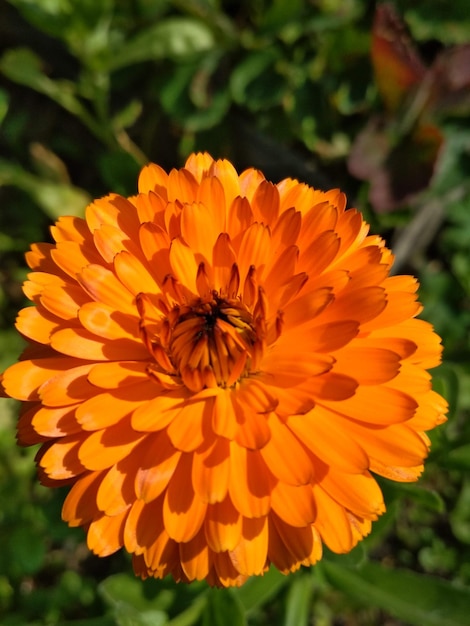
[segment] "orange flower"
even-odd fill
[[[24,401],[18,429],[22,445],[43,444],[38,454],[39,473],[45,486],[72,484],[63,507],[63,517],[70,525],[85,527],[90,550],[103,557],[123,547],[133,555],[135,572],[143,577],[172,575],[178,582],[205,579],[212,585],[240,585],[248,576],[263,574],[271,563],[285,574],[320,559],[322,542],[338,553],[347,552],[370,531],[371,524],[384,510],[382,494],[370,471],[397,481],[416,481],[430,444],[425,432],[445,420],[446,402],[432,390],[428,369],[440,363],[441,343],[429,324],[414,317],[422,310],[415,297],[418,282],[409,276],[389,277],[392,255],[379,237],[368,235],[368,227],[356,210],[345,210],[345,197],[338,191],[320,192],[289,178],[274,186],[253,168],[238,175],[229,161],[215,161],[207,154],[191,155],[183,168],[166,173],[154,163],[142,169],[138,195],[126,199],[114,193],[89,205],[85,219],[61,218],[51,230],[56,244],[34,244],[26,259],[33,271],[23,289],[35,305],[21,310],[16,327],[31,343],[20,362],[7,369],[3,377],[4,394]]]

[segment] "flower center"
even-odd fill
[[[206,387],[231,387],[241,378],[257,371],[265,345],[265,321],[260,298],[251,313],[239,298],[221,297],[217,291],[213,291],[206,297],[198,298],[189,303],[176,304],[170,309],[160,300],[158,304],[141,295],[137,298],[141,321],[140,325],[143,340],[156,362],[155,369],[151,367],[151,374],[162,383],[164,378],[177,376],[190,391],[198,392]]]
[[[182,305],[174,307],[162,324],[160,335],[160,341],[167,353],[171,362],[187,387],[195,392],[205,387],[229,387],[250,371],[254,347],[258,340],[251,313],[245,308],[239,300],[220,298],[216,291],[207,298],[200,298],[189,305]]]

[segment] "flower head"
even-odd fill
[[[123,547],[133,555],[134,570],[143,577],[172,575],[176,580],[206,579],[211,585],[240,585],[248,576],[262,574],[271,563],[285,574],[319,560],[323,542],[334,552],[347,552],[370,531],[371,524],[384,510],[382,494],[371,472],[399,481],[415,481],[430,445],[425,432],[445,420],[446,402],[432,390],[428,370],[440,363],[441,343],[428,323],[417,319],[416,280],[408,276],[389,277],[392,255],[380,237],[368,235],[368,226],[356,210],[345,210],[345,197],[337,190],[322,192],[288,178],[274,185],[252,168],[238,175],[231,163],[199,154],[190,156],[184,168],[166,173],[154,163],[141,170],[138,195],[126,199],[114,193],[89,205],[85,219],[62,217],[51,230],[56,243],[33,245],[26,258],[32,271],[23,289],[34,305],[20,311],[16,327],[31,342],[20,362],[5,371],[2,382],[5,395],[24,401],[18,428],[20,444],[42,444],[38,456],[39,474],[44,485],[72,484],[63,507],[63,517],[70,525],[85,527],[90,550],[103,557]]]

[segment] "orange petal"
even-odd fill
[[[168,435],[173,444],[176,448],[185,452],[190,452],[197,449],[204,441],[209,431],[212,414],[212,407],[210,402],[202,401],[196,401],[194,402],[187,402],[175,415],[173,419],[167,428]]]
[[[272,226],[277,221],[280,205],[280,198],[278,189],[274,184],[264,179],[257,187],[251,200],[254,221],[262,223]]]
[[[299,245],[304,249],[321,234],[328,231],[334,231],[338,220],[339,213],[339,209],[334,205],[324,201],[324,193],[321,199],[322,192],[316,191],[317,199],[312,198],[313,202],[307,209],[302,211],[302,220],[301,231],[299,237]],[[289,205],[294,206],[299,210],[303,208],[298,205]]]
[[[78,316],[80,321],[84,328],[98,337],[110,339],[129,339],[134,340],[138,343],[141,343],[137,316],[132,316],[127,314],[123,314],[111,307],[102,303],[94,302],[88,302],[81,307]]]
[[[170,255],[170,263],[174,274],[178,281],[192,292],[195,298],[197,292],[196,279],[198,268],[198,263],[195,258],[194,254],[190,247],[183,242],[180,238],[176,238],[171,242]]]
[[[248,228],[243,235],[238,253],[238,264],[241,281],[245,281],[251,266],[256,268],[259,276],[271,257],[271,239],[268,227],[260,223],[253,223]]]
[[[166,275],[172,272],[169,260],[170,237],[166,231],[161,227],[152,222],[148,222],[141,225],[139,232],[139,238],[141,247],[144,255],[148,263],[152,269],[152,273],[157,284],[161,285]]]
[[[64,272],[74,280],[76,280],[78,274],[86,267],[91,264],[98,264],[102,262],[100,255],[93,246],[82,244],[72,241],[57,242],[55,249],[51,249],[51,256],[55,264]]]
[[[25,257],[27,264],[31,269],[49,273],[54,275],[58,272],[62,275],[61,271],[54,262],[51,257],[51,253],[55,248],[54,244],[44,243],[32,244],[29,251],[26,252]],[[63,274],[63,278],[65,278],[65,274]]]
[[[114,516],[119,514],[126,510],[134,501],[136,497],[134,489],[134,480],[139,461],[139,457],[131,456],[110,468],[104,476],[98,489],[96,500],[99,510],[110,516]]]
[[[385,425],[403,422],[413,417],[417,406],[416,400],[409,395],[384,385],[378,386],[358,387],[354,396],[338,403],[322,399],[322,405],[347,417],[372,424]]]
[[[81,306],[89,299],[87,295],[78,285],[67,284],[64,280],[62,285],[54,284],[47,285],[42,292],[40,299],[41,304],[53,315],[65,320],[75,320]]]
[[[81,364],[77,359],[58,357],[35,359],[28,359],[12,365],[4,372],[2,383],[8,396],[21,400],[30,401],[36,401],[40,399],[38,389],[47,381],[56,375],[62,372],[66,372]]]
[[[179,544],[179,552],[181,565],[185,574],[190,581],[197,580],[203,580],[208,576],[211,565],[211,561],[210,552],[206,542],[203,528],[191,541]]]
[[[219,159],[211,164],[210,169],[211,175],[216,177],[221,183],[224,190],[226,203],[228,207],[236,197],[240,195],[240,184],[238,175],[233,165],[227,159]]]
[[[45,437],[55,438],[78,433],[81,429],[81,427],[75,418],[76,405],[70,406],[55,408],[42,407],[37,410],[32,419],[32,426],[37,433]]]
[[[63,241],[76,241],[79,243],[83,243],[90,238],[90,232],[86,221],[82,218],[70,216],[60,216],[56,223],[51,228],[51,234],[56,242]]]
[[[371,459],[371,471],[390,480],[401,482],[415,482],[421,475],[424,469],[424,465],[423,464],[413,467],[393,466],[387,465],[378,460]]]
[[[418,431],[425,431],[445,422],[448,409],[448,402],[435,392],[431,390],[422,397],[419,398],[419,406],[413,418],[407,422],[407,425]]]
[[[161,431],[147,437],[139,458],[139,462],[140,466],[137,470],[135,480],[135,490],[137,497],[146,502],[150,502],[160,496],[166,488],[175,471],[182,453],[174,448],[165,431]]]
[[[310,275],[319,275],[333,262],[340,248],[340,239],[337,233],[333,231],[325,231],[313,240],[306,248],[302,249],[302,253],[299,260],[299,270],[303,271]]]
[[[223,438],[215,438],[213,444],[205,446],[201,449],[194,453],[192,471],[192,484],[195,492],[202,501],[213,504],[224,500],[227,494],[230,468],[230,450],[229,441]]]
[[[37,432],[32,423],[37,413],[41,410],[41,406],[39,403],[35,403],[31,406],[29,404],[24,403],[20,410],[20,416],[17,423],[17,440],[19,445],[24,446],[28,446],[43,443],[49,440],[48,436],[43,436]],[[69,433],[63,432],[59,432],[58,436],[60,437],[66,434],[71,434],[77,431],[73,431]],[[7,397],[2,393],[1,384],[1,374],[0,376],[0,397]]]
[[[238,429],[238,424],[231,396],[231,390],[223,390],[222,393],[217,394],[214,399],[212,413],[212,428],[215,434],[228,439],[233,439]]]
[[[366,330],[368,322],[377,318],[387,305],[386,292],[382,287],[376,286],[365,287],[365,288],[345,290],[337,296],[332,304],[324,313],[319,320],[320,323],[324,318],[331,322],[334,321],[344,321],[345,318],[359,322],[362,329]]]
[[[45,471],[47,476],[55,480],[63,480],[76,477],[82,473],[87,469],[81,462],[79,458],[79,450],[82,440],[82,434],[75,434],[64,437],[48,446],[43,446],[40,451],[38,457],[38,463]]]
[[[266,376],[260,374],[260,378],[272,393],[275,394],[278,403],[275,410],[276,414],[283,419],[291,415],[300,414],[304,414],[313,408],[315,404],[315,400],[312,394],[310,385],[311,379],[306,379],[297,385],[287,388],[283,388],[273,385],[274,381]]]
[[[192,454],[183,454],[171,479],[164,498],[163,511],[163,516],[165,528],[171,538],[178,542],[186,542],[192,539],[199,531],[203,523],[207,505],[194,491],[191,483],[192,463]]]
[[[310,322],[317,316],[334,300],[330,288],[325,287],[301,296],[300,296],[283,308],[283,320],[286,329],[295,328],[304,323]]]
[[[222,551],[222,553],[213,553],[213,562],[216,575],[215,585],[227,587],[234,586],[241,586],[247,580],[247,576],[240,574],[233,564],[228,553]]]
[[[235,440],[239,445],[252,450],[257,450],[263,448],[269,441],[271,437],[271,432],[267,422],[267,414],[258,413],[245,404],[240,404],[234,399],[235,412],[239,423],[239,428],[235,436]]]
[[[228,222],[227,226],[229,237],[233,244],[235,250],[238,251],[243,234],[248,228],[252,222],[252,212],[250,204],[246,198],[236,197],[230,207],[228,214]]]
[[[266,275],[264,282],[264,288],[267,294],[270,306],[272,300],[277,301],[276,295],[287,282],[291,280],[295,273],[299,252],[298,246],[292,245],[283,250],[275,259],[273,257],[273,264],[267,268]],[[273,310],[276,310],[277,306],[273,306]],[[280,304],[284,305],[285,301]]]
[[[96,502],[97,494],[103,476],[103,472],[86,472],[79,477],[70,490],[65,499],[62,510],[62,519],[67,522],[70,526],[82,526],[87,524],[94,518],[98,517],[99,513]]]
[[[104,430],[94,431],[84,439],[79,451],[79,458],[81,462],[87,469],[96,470],[107,469],[131,453],[140,441],[146,436],[144,434],[135,432],[129,425],[127,420],[122,420],[119,424],[109,427]]]
[[[140,193],[147,193],[156,189],[162,188],[166,188],[168,180],[168,174],[158,165],[154,163],[150,163],[143,167],[139,175],[138,182],[138,189]]]
[[[150,362],[142,361],[116,361],[112,362],[99,363],[92,366],[88,375],[88,381],[93,385],[105,389],[113,389],[135,384],[148,379],[147,372],[147,368]]]
[[[76,328],[65,328],[54,333],[51,339],[51,345],[54,349],[63,354],[81,359],[86,359],[97,361],[120,360],[127,360],[131,359],[140,360],[148,360],[149,354],[145,346],[140,342],[130,338],[98,339],[86,329]]]
[[[350,551],[354,546],[354,542],[350,523],[343,507],[337,503],[317,484],[312,487],[317,509],[317,518],[315,522],[315,527],[318,531],[324,543],[335,553],[345,553]]]
[[[308,484],[312,478],[313,474],[312,462],[304,447],[294,435],[290,429],[282,423],[275,413],[271,413],[268,419],[268,423],[271,433],[271,437],[268,443],[261,449],[260,453],[264,460],[267,466],[275,477],[282,481],[292,485],[297,485]]]
[[[224,228],[218,230],[217,217],[216,212],[209,206],[199,203],[192,203],[183,207],[181,214],[181,232],[185,243],[197,258],[197,262],[205,261],[207,263],[211,263],[213,247],[220,233],[224,231]],[[217,179],[204,179],[208,183]],[[204,228],[199,227],[201,224],[205,224]]]
[[[378,485],[369,472],[365,472],[362,474],[350,474],[342,473],[332,468],[321,480],[321,486],[337,503],[343,506],[356,515],[368,519],[374,520],[385,511],[385,507],[382,494]]]
[[[301,564],[312,564],[321,558],[322,548],[321,541],[313,526],[309,526],[301,528],[295,528],[289,525],[284,522],[274,514],[270,515],[268,556],[272,563],[284,574],[295,571],[299,568]]]
[[[118,423],[127,415],[130,415],[136,408],[154,398],[157,394],[158,390],[152,382],[147,380],[130,386],[95,395],[82,403],[76,410],[76,418],[84,430],[89,431],[99,430]]]
[[[194,176],[199,183],[203,177],[207,175],[214,163],[212,156],[206,152],[199,152],[197,153],[192,153],[187,159],[185,163],[185,169],[189,170]]]
[[[134,298],[130,291],[118,280],[113,272],[101,265],[95,264],[80,268],[77,279],[80,284],[93,299],[109,306],[116,311],[127,312],[135,315],[136,313]]]
[[[144,555],[145,561],[153,576],[159,578],[163,578],[171,572],[174,572],[177,567],[180,567],[180,561],[178,544],[169,537],[167,531],[163,530],[154,541],[149,548],[144,551]]]
[[[233,550],[240,540],[242,529],[242,517],[233,505],[229,497],[222,501],[208,505],[205,521],[205,534],[209,547],[216,552],[224,552],[228,550]]]
[[[328,355],[310,353],[310,351],[300,352],[291,350],[293,344],[288,341],[287,333],[284,340],[283,336],[264,356],[262,364],[263,371],[268,377],[272,377],[274,384],[283,387],[288,387],[297,385],[308,378],[319,375],[330,370],[334,361],[332,357]]]
[[[140,293],[147,293],[158,294],[159,292],[155,278],[150,272],[146,265],[140,261],[128,251],[121,251],[114,258],[114,268],[117,276],[120,281],[134,296]]]
[[[274,253],[277,257],[279,251],[292,245],[296,244],[300,232],[302,219],[300,212],[293,207],[290,207],[281,214],[272,231],[272,245]]]
[[[428,453],[428,447],[421,437],[407,423],[391,425],[387,428],[365,428],[359,424],[351,422],[348,428],[354,438],[370,457],[385,465],[410,467],[419,466]]]
[[[126,233],[131,241],[135,239],[139,223],[136,209],[130,198],[125,198],[117,194],[113,193],[105,197],[96,200],[86,208],[86,219],[91,232],[99,228],[103,225],[108,224],[119,227],[125,233]]]
[[[106,263],[112,264],[116,255],[123,251],[131,252],[134,256],[141,256],[139,248],[134,241],[130,240],[128,235],[119,228],[111,224],[105,224],[94,230],[93,234],[93,238],[95,246]]]
[[[167,542],[169,539],[165,529],[164,531],[162,512],[163,496],[149,503],[145,503],[141,500],[136,500],[130,507],[124,532],[124,539],[126,548],[131,552],[135,551],[142,554],[164,535]]]
[[[290,331],[289,336],[292,344],[300,340],[300,345],[304,345],[308,343],[308,348],[313,352],[331,352],[343,347],[359,334],[359,326],[358,322],[352,321],[340,321],[323,324],[315,324],[310,327],[304,327],[304,331]]]
[[[235,568],[241,575],[259,575],[266,571],[268,566],[267,558],[268,544],[268,528],[267,517],[252,519],[244,517],[242,523],[242,530],[241,539],[232,551],[230,551],[230,557]]]
[[[212,266],[214,285],[216,289],[222,290],[226,289],[231,277],[232,268],[236,260],[236,257],[229,236],[225,233],[218,234],[218,236],[214,244],[212,252]],[[230,298],[237,294],[229,294]]]
[[[239,178],[241,194],[243,196],[245,196],[251,201],[255,192],[258,187],[265,179],[265,178],[261,171],[253,168],[248,168],[240,174]]]
[[[198,186],[195,177],[189,170],[183,169],[179,170],[173,169],[169,172],[167,186],[169,202],[177,201],[182,204],[191,203],[196,199]]]
[[[328,464],[339,468],[343,471],[353,473],[361,473],[368,468],[368,457],[362,448],[350,434],[343,420],[318,405],[317,407],[305,415],[293,416],[287,419],[286,424],[306,447],[316,456]]]
[[[265,464],[260,452],[249,450],[232,441],[231,446],[231,469],[229,487],[230,497],[235,507],[242,515],[252,518],[265,516],[270,511],[271,490],[275,480]]]
[[[102,557],[112,554],[123,547],[123,541],[124,527],[128,511],[127,509],[117,515],[112,517],[104,515],[92,522],[88,528],[87,537],[87,544],[89,549],[94,553]]]
[[[271,496],[272,508],[279,517],[281,519],[289,525],[295,527],[304,527],[314,522],[317,513],[315,500],[310,485],[304,485],[294,486],[279,481],[273,488]]]
[[[52,333],[58,329],[63,328],[65,324],[64,320],[59,319],[41,306],[33,307],[29,306],[19,312],[15,325],[18,331],[27,338],[42,344],[49,344]]]
[[[352,377],[330,371],[318,376],[312,378],[310,388],[312,395],[319,403],[322,399],[337,401],[345,400],[353,396],[356,391],[359,383]]]
[[[185,404],[188,392],[183,389],[176,389],[178,390],[166,392],[143,404],[133,412],[131,420],[132,426],[136,431],[145,432],[151,432],[158,431],[166,427],[170,423]]]
[[[334,366],[334,371],[351,376],[362,385],[375,385],[389,381],[397,375],[400,368],[400,355],[387,349],[377,348],[356,347],[354,345],[345,347],[334,355],[336,362]]]

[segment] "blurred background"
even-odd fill
[[[470,197],[470,13],[467,0],[398,0],[392,5],[361,0],[0,0],[0,370],[15,361],[23,346],[13,327],[17,311],[26,303],[20,287],[27,273],[23,256],[32,241],[50,241],[49,225],[61,215],[82,215],[87,202],[110,191],[133,195],[140,166],[151,160],[166,168],[180,167],[189,153],[200,149],[231,160],[239,170],[254,165],[275,182],[290,175],[321,189],[340,187],[396,254],[395,271],[415,274],[420,280],[424,314],[443,338],[446,362],[434,374],[435,388],[450,401],[449,423],[430,434],[434,443],[424,476],[416,486],[381,481],[388,509],[369,537],[349,555],[338,557],[327,552],[320,565],[284,578],[274,570],[236,590],[211,590],[203,583],[180,587],[167,580],[142,582],[133,576],[129,558],[120,553],[102,560],[89,554],[81,530],[67,528],[59,516],[65,492],[42,488],[35,477],[34,449],[19,449],[15,442],[16,403],[2,399],[0,410],[0,623],[4,626],[219,626],[247,624],[251,626],[465,626],[470,616]]]

